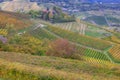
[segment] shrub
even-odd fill
[[[64,39],[58,39],[54,41],[49,44],[49,48],[46,54],[50,56],[55,56],[60,57],[71,58],[74,53],[76,52],[76,48],[75,45],[71,44],[68,40]]]

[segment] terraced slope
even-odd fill
[[[61,37],[64,38],[65,38],[73,42],[79,43],[79,44],[94,48],[100,50],[104,50],[110,47],[112,45],[108,42],[103,40],[90,37],[87,36],[79,35],[76,33],[70,31],[55,27],[51,26],[46,27],[44,28],[46,29]]]
[[[100,28],[101,27],[98,27],[84,23],[80,21],[76,22],[78,21],[74,22],[70,22],[64,23],[57,23],[53,24],[54,26],[59,27],[63,29],[75,32],[80,34],[89,36],[97,38],[104,38],[112,35],[113,34],[105,30]]]
[[[74,22],[70,22],[66,23],[58,23],[54,24],[54,26],[62,28],[68,30],[81,34],[85,35],[85,31],[87,26],[85,24]]]
[[[105,55],[104,52],[99,51],[101,50],[97,50],[93,48],[88,47],[78,44],[72,42],[70,43],[74,44],[78,46],[78,51],[80,52],[77,52],[81,55],[82,54],[87,57],[95,59],[97,59],[98,64],[99,63],[103,62],[104,64],[104,61],[108,61],[109,62],[110,61],[108,57],[108,56]],[[39,28],[30,31],[30,34],[39,39],[46,39],[44,38],[51,40],[53,40],[59,38],[63,38],[49,31],[42,27],[37,27]],[[86,60],[88,61],[87,58]]]
[[[46,79],[55,80],[81,80],[79,79],[88,80],[102,80],[100,79],[107,80],[119,80],[120,76],[119,78],[119,65],[112,65],[111,63],[112,67],[113,67],[117,69],[116,71],[112,70],[111,67],[104,65],[99,66],[99,69],[96,65],[96,63],[92,64],[92,65],[86,62],[82,61],[73,60],[69,59],[58,58],[56,57],[38,56],[27,55],[27,54],[14,53],[0,52],[0,71],[1,75],[0,76],[1,78],[10,79],[31,80],[44,80],[42,79],[48,80]],[[107,74],[110,73],[111,75]],[[24,77],[21,76],[25,75],[24,76]],[[101,67],[102,66],[104,67]]]
[[[119,62],[120,62],[120,45],[117,45],[115,46],[109,50],[109,54],[116,60]]]
[[[36,4],[38,3],[32,2],[27,1],[29,0],[15,0],[11,1],[7,1],[2,3],[0,3],[2,6],[0,6],[1,8],[1,10],[15,12],[27,12],[31,10],[40,10],[40,7]]]
[[[47,26],[41,26],[25,28],[30,25],[26,20],[26,18],[23,19],[19,17],[15,16],[11,14],[2,12],[1,14],[3,15],[0,19],[0,34],[3,39],[8,33],[9,29],[10,30],[8,26],[12,27],[12,29],[21,30],[21,32],[26,32],[26,36],[25,35],[23,39],[22,33],[19,38],[15,32],[15,36],[13,36],[13,42],[12,42],[15,46],[10,50],[15,49],[14,51],[24,53],[22,54],[18,53],[0,52],[0,77],[4,79],[8,79],[15,80],[19,79],[20,80],[70,80],[102,80],[100,79],[107,80],[119,80],[120,70],[119,64],[111,63],[113,59],[114,60],[113,62],[117,60],[119,60],[118,54],[120,50],[119,51],[119,46],[111,48],[112,47],[111,43],[104,40],[94,38],[78,34],[78,33],[73,32],[66,30],[47,24]],[[44,56],[33,56],[35,52],[36,53],[44,52],[42,47],[43,47],[42,40],[46,39],[45,38],[52,41],[59,38],[63,38],[67,39],[73,44],[77,45],[78,53],[75,53],[79,56],[83,56],[80,58],[83,60],[74,60],[70,58],[69,59],[65,59],[56,57]],[[115,58],[113,58],[107,54],[107,52],[110,47],[110,52],[109,50],[110,54]],[[11,48],[11,44],[6,48]],[[32,55],[26,55],[30,53],[30,51]],[[35,50],[36,48],[37,52],[36,51],[32,51],[30,50]],[[45,50],[46,52],[46,48],[45,46]],[[1,20],[4,19],[4,21]],[[31,35],[28,34],[30,33]],[[3,43],[2,46],[4,45]],[[76,59],[78,58],[73,58]]]
[[[48,32],[44,30],[41,28],[37,28],[36,30],[32,30],[31,29],[30,34],[39,39],[43,39],[48,38],[46,39],[52,40],[56,39],[56,37]]]

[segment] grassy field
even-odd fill
[[[91,16],[89,17],[88,18],[87,16],[86,21],[90,22],[94,21],[92,22],[95,22],[95,24],[102,25],[106,25],[107,27],[107,23],[104,17],[105,16]]]
[[[85,33],[87,33],[85,35],[98,38],[102,38],[107,37],[113,35],[111,33],[97,27],[92,26],[88,26]]]
[[[120,76],[119,78],[119,65],[117,65],[110,67],[107,66],[99,67],[93,64],[88,63],[84,61],[73,60],[71,59],[66,59],[54,57],[40,56],[34,56],[25,54],[15,53],[0,52],[0,77],[5,78],[3,79],[24,80],[82,80],[102,80],[100,79],[107,80],[119,80]],[[25,75],[24,76],[24,77],[21,76]],[[115,71],[114,69],[115,67]]]

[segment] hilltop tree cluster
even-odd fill
[[[62,10],[61,9],[57,7],[53,7],[52,9],[47,8],[46,10],[40,11],[36,11],[32,10],[28,13],[30,14],[32,18],[38,18],[48,21],[55,23],[53,22],[70,22],[75,21],[75,17],[73,14],[72,16],[67,14],[68,13],[62,12]]]

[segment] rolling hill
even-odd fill
[[[120,1],[118,0],[90,0],[88,1],[94,2],[99,1],[97,2],[109,3],[120,3]]]
[[[17,80],[15,79],[24,80],[58,80],[81,80],[79,79],[88,80],[95,80],[93,79],[102,80],[100,79],[107,80],[119,80],[119,70],[119,65],[116,65],[110,64],[105,67],[107,68],[99,68],[98,69],[98,65],[87,63],[89,62],[80,61],[76,60],[66,59],[56,57],[40,56],[35,56],[22,54],[10,53],[5,52],[1,52],[0,55],[0,77],[2,77],[3,79],[10,79]],[[114,67],[118,69],[116,70],[115,71],[110,68],[110,65],[116,66]],[[99,66],[103,66],[104,65],[99,65]],[[109,75],[110,74],[112,75]]]
[[[31,10],[37,10],[37,11],[42,9],[36,4],[38,3],[34,2],[30,2],[27,0],[15,0],[11,1],[7,1],[2,3],[0,3],[1,7],[1,10],[15,12],[27,12]]]
[[[119,80],[120,76],[120,60],[117,52],[119,52],[120,51],[119,46],[120,44],[111,40],[107,38],[112,36],[112,38],[117,37],[117,41],[119,42],[119,38],[115,35],[120,33],[113,32],[100,27],[95,26],[91,24],[80,21],[72,22],[59,23],[55,24],[50,22],[39,19],[31,19],[31,17],[26,14],[15,13],[11,12],[0,11],[0,79],[6,80],[7,79],[18,80],[16,79],[23,80],[82,80],[80,79],[87,80]],[[89,35],[85,33],[89,31],[94,32],[99,35],[101,31],[102,32],[110,34],[109,36],[99,37],[94,37],[94,35],[89,33],[91,35]],[[4,38],[5,40],[6,38],[6,43],[2,42]],[[77,33],[78,28],[81,33]],[[84,34],[81,32],[85,31]],[[82,29],[87,29],[86,31]],[[69,26],[71,26],[71,30],[70,28]]]

